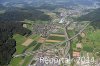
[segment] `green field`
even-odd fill
[[[27,58],[26,56],[22,65],[23,66],[28,66],[29,63],[33,56],[27,56]]]
[[[22,52],[25,48],[26,47],[21,44],[26,40],[26,37],[23,36],[18,34],[16,34],[12,37],[16,40],[16,53],[18,54],[22,53]]]
[[[84,48],[87,48],[87,47],[91,49],[100,49],[100,30],[96,30],[95,32],[89,32],[91,31],[87,32],[87,36],[85,42]],[[88,50],[90,49],[86,49]]]
[[[28,37],[22,36],[18,34],[16,34],[12,37],[16,40],[17,45],[16,43],[16,53],[14,54],[20,54],[25,52],[26,51],[33,51],[34,49],[34,51],[38,49],[41,45],[39,42],[39,44],[35,41],[33,41],[30,45],[26,47],[22,45],[23,41],[24,43],[26,39],[29,38],[34,39],[32,40],[36,40],[41,36],[37,35],[31,35]],[[27,66],[27,65],[32,58],[32,56],[25,56],[27,57],[22,58],[24,57],[13,58],[10,63],[10,66],[20,66],[22,63],[22,66]],[[23,61],[24,61],[24,62],[23,63]]]
[[[9,65],[12,66],[20,66],[20,62],[24,59],[21,57],[17,57],[19,58],[13,58],[10,63]]]

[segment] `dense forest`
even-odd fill
[[[94,11],[89,13],[86,15],[84,15],[78,18],[79,21],[91,21],[91,25],[95,27],[93,28],[100,28],[100,8],[95,10]]]
[[[6,65],[9,64],[9,63],[11,59],[13,54],[15,53],[16,49],[16,42],[13,38],[13,34],[19,34],[25,36],[23,35],[27,36],[31,34],[31,31],[21,26],[25,23],[17,22],[0,22],[0,66]]]
[[[0,14],[0,21],[24,21],[25,19],[32,20],[39,20],[46,21],[50,20],[50,19],[49,15],[44,14],[44,12],[40,11],[33,7],[25,7],[21,8],[13,7],[9,7],[2,10],[5,10],[5,12]],[[4,6],[0,6],[2,7]],[[1,9],[2,9],[3,8],[1,8]]]

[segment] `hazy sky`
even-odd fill
[[[56,2],[57,1],[68,1],[73,2],[71,1],[77,2],[81,3],[79,2],[83,3],[81,2],[86,3],[87,3],[91,2],[89,3],[93,2],[92,3],[97,0],[1,0],[0,1],[0,3],[9,2],[32,2],[36,1],[40,2],[41,1],[41,2],[46,1]]]

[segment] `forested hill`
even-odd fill
[[[0,14],[0,21],[22,21],[26,19],[33,20],[39,20],[46,21],[50,20],[50,17],[47,15],[43,13],[45,12],[42,12],[38,10],[37,10],[34,8],[27,8],[29,7],[25,8],[18,8],[15,7],[11,8],[7,8],[5,12],[5,13]]]
[[[13,38],[14,33],[15,34],[19,34],[25,36],[29,36],[31,33],[31,31],[26,28],[23,27],[23,23],[19,22],[0,22],[0,66],[8,66],[8,65],[10,62],[13,56],[13,55],[16,51],[16,42]]]
[[[79,21],[91,21],[92,23],[91,24],[96,28],[100,28],[100,8],[95,10],[94,11],[89,13],[86,15],[84,15],[78,18]]]

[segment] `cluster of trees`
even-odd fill
[[[99,28],[100,30],[100,8],[95,10],[94,11],[89,13],[86,15],[84,15],[78,18],[79,21],[91,21],[92,22],[91,25],[95,27],[93,28]]]
[[[16,42],[13,38],[13,34],[15,34],[15,33],[23,35],[27,35],[31,34],[31,31],[27,29],[22,27],[23,23],[19,22],[0,22],[0,66],[1,66],[9,64],[10,61],[12,57],[16,50]]]

